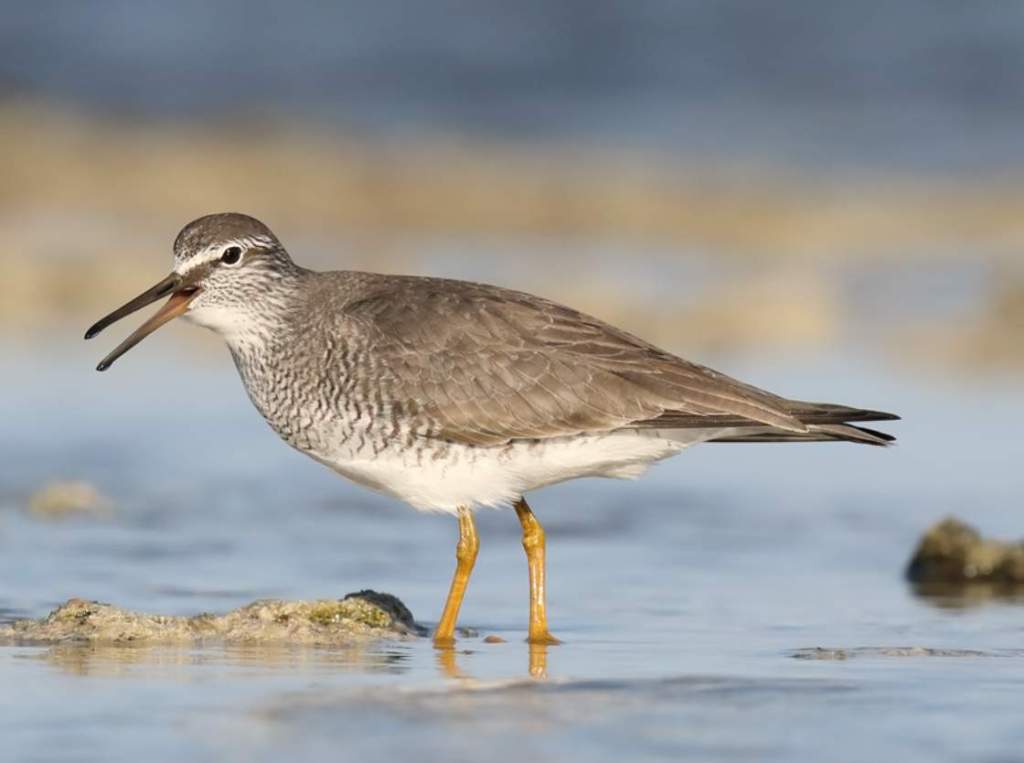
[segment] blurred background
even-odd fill
[[[370,586],[399,595],[425,624],[436,619],[452,567],[453,524],[352,486],[279,443],[251,408],[219,339],[180,322],[167,326],[102,375],[92,368],[142,317],[136,315],[85,344],[84,328],[168,272],[173,237],[188,220],[215,211],[243,211],[266,221],[302,265],[439,275],[501,283],[574,305],[683,355],[788,396],[897,411],[899,447],[886,450],[837,445],[700,447],[657,469],[640,484],[584,481],[546,490],[532,502],[548,530],[552,629],[568,642],[549,657],[553,677],[622,678],[594,695],[601,729],[570,713],[536,759],[637,759],[636,733],[649,725],[670,746],[692,731],[677,715],[698,717],[698,751],[757,749],[757,760],[806,758],[847,733],[849,759],[934,760],[937,749],[1009,759],[1020,749],[1019,713],[997,697],[1020,696],[1020,659],[898,671],[870,662],[816,664],[788,659],[797,647],[909,644],[982,649],[1020,648],[1019,594],[976,587],[969,596],[922,597],[901,576],[920,533],[950,513],[996,537],[1022,536],[1024,376],[1024,4],[1014,2],[658,0],[434,0],[430,3],[239,0],[0,2],[0,621],[42,614],[73,595],[166,614],[225,610],[263,596],[316,599]],[[521,751],[538,710],[450,718],[434,704],[394,713],[331,694],[321,715],[292,710],[296,691],[435,676],[433,650],[413,643],[344,667],[303,658],[238,657],[146,657],[147,652],[44,652],[41,663],[0,656],[0,684],[34,687],[0,714],[9,751],[37,751],[56,737],[86,749],[197,760],[212,748],[246,760],[262,742],[343,738],[346,749],[375,728],[405,752],[410,736],[440,747],[470,738],[488,759]],[[465,676],[522,676],[526,577],[515,522],[503,513],[481,515],[483,548],[462,621],[484,633],[505,634],[505,647],[466,642]],[[638,676],[667,681],[709,670],[730,677],[724,690],[689,701],[683,683],[638,689]],[[746,681],[810,676],[852,686],[845,712],[829,713],[843,697]],[[63,685],[61,673],[144,676],[150,683]],[[843,721],[877,723],[881,738],[852,733]],[[736,724],[736,706],[751,690],[758,709]]]
[[[92,4],[6,3],[0,28],[0,262],[7,286],[0,313],[4,333],[76,330],[166,269],[172,237],[186,221],[211,211],[242,210],[267,221],[300,260],[320,266],[432,273],[502,282],[572,303],[678,350],[706,358],[736,350],[815,350],[857,340],[879,354],[941,373],[1017,372],[1024,360],[1019,334],[1024,316],[1024,236],[1021,131],[1024,119],[1024,9],[1013,3],[818,3],[544,1],[395,3],[179,2],[100,0]]]

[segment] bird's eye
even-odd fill
[[[232,265],[237,264],[240,260],[242,252],[240,247],[236,246],[230,246],[224,250],[221,256],[221,262],[227,265]]]

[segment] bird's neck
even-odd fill
[[[279,275],[273,287],[254,293],[250,299],[223,304],[212,303],[190,312],[187,316],[192,322],[214,331],[223,337],[234,355],[245,355],[260,354],[290,323],[291,316],[302,293],[302,278],[307,271],[298,270]]]

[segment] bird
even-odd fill
[[[483,507],[513,508],[521,526],[529,583],[528,641],[531,645],[560,643],[550,632],[546,604],[546,535],[525,496],[539,488],[581,477],[637,478],[651,465],[698,443],[847,442],[885,447],[896,438],[861,423],[899,419],[895,414],[840,405],[789,400],[675,355],[599,319],[548,299],[492,285],[433,277],[352,271],[315,271],[296,264],[275,234],[261,221],[242,213],[217,213],[188,222],[173,242],[173,268],[165,278],[95,323],[84,335],[87,340],[122,318],[167,296],[167,301],[97,365],[102,372],[154,330],[179,316],[219,334],[225,341],[250,400],[272,429],[288,444],[357,484],[404,501],[417,510],[454,515],[458,523],[455,572],[432,640],[440,648],[455,644],[458,615],[480,547],[473,514]]]

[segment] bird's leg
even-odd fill
[[[532,644],[554,644],[561,643],[548,631],[545,600],[545,534],[543,528],[524,499],[520,498],[514,507],[523,529],[522,542],[528,560],[530,591],[530,616],[528,641]]]
[[[467,585],[478,553],[479,543],[473,516],[470,510],[463,507],[458,510],[459,538],[456,548],[456,568],[442,615],[434,635],[435,646],[451,646],[454,642],[454,633],[457,619]]]

